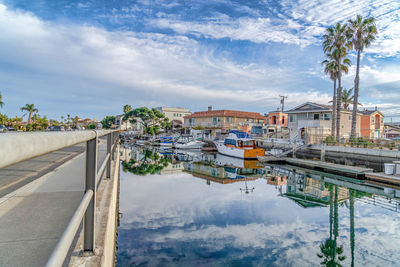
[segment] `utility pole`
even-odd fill
[[[287,96],[280,95],[281,100],[280,98],[281,110],[281,112],[284,112],[284,102],[286,98],[287,100]]]

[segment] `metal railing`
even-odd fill
[[[48,261],[46,266],[62,266],[81,223],[84,219],[83,225],[84,237],[84,250],[93,252],[95,247],[95,226],[96,194],[97,188],[106,170],[106,178],[111,178],[111,160],[114,160],[114,154],[119,133],[118,131],[104,130],[96,131],[89,131],[45,133],[41,132],[27,133],[8,133],[0,135],[0,142],[2,149],[0,149],[0,168],[67,147],[86,141],[85,193],[81,201]],[[99,169],[97,167],[98,145],[98,137],[107,135],[107,154]]]
[[[114,158],[116,143],[119,133],[116,131],[109,131],[105,132],[101,131],[95,131],[95,137],[86,140],[86,162],[85,185],[85,192],[84,196],[52,254],[47,262],[46,267],[55,266],[62,266],[68,253],[72,243],[82,221],[83,219],[83,247],[84,251],[94,252],[95,247],[95,224],[96,220],[95,216],[96,206],[96,192],[105,171],[106,171],[106,178],[111,178],[111,162]],[[107,135],[107,151],[106,156],[99,169],[97,168],[98,146],[98,136]]]

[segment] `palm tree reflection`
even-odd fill
[[[330,195],[330,235],[329,239],[325,240],[320,246],[320,252],[316,255],[323,260],[319,263],[323,266],[342,266],[340,262],[344,261],[346,257],[342,255],[344,251],[342,246],[337,246],[338,226],[338,188],[335,184],[334,188],[335,192],[333,195],[333,185],[329,185]]]

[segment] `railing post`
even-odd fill
[[[84,219],[84,251],[94,251],[95,243],[95,229],[96,191],[96,184],[97,162],[97,135],[96,138],[87,141],[86,158],[86,171],[85,188],[85,192],[89,190],[93,190],[93,195],[86,211]]]
[[[114,145],[112,150],[111,152],[112,154],[111,157],[112,155],[111,159],[114,160],[115,158],[114,153],[115,155],[114,151],[115,153],[115,132],[110,133],[112,134],[112,139],[111,137],[112,141],[113,146]]]
[[[111,162],[112,158],[111,155],[112,153],[111,148],[113,143],[112,140],[112,133],[111,133],[107,135],[107,153],[108,155],[110,152],[110,157],[107,164],[106,177],[107,179],[111,178]]]

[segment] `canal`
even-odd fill
[[[121,150],[120,210],[121,214],[118,236],[117,266],[309,266],[337,264],[345,266],[397,266],[400,261],[400,222],[399,211],[400,188],[377,184],[285,165],[279,166],[258,166],[258,161],[246,161],[215,154],[207,154],[199,152],[166,151],[142,147],[126,147]]]

